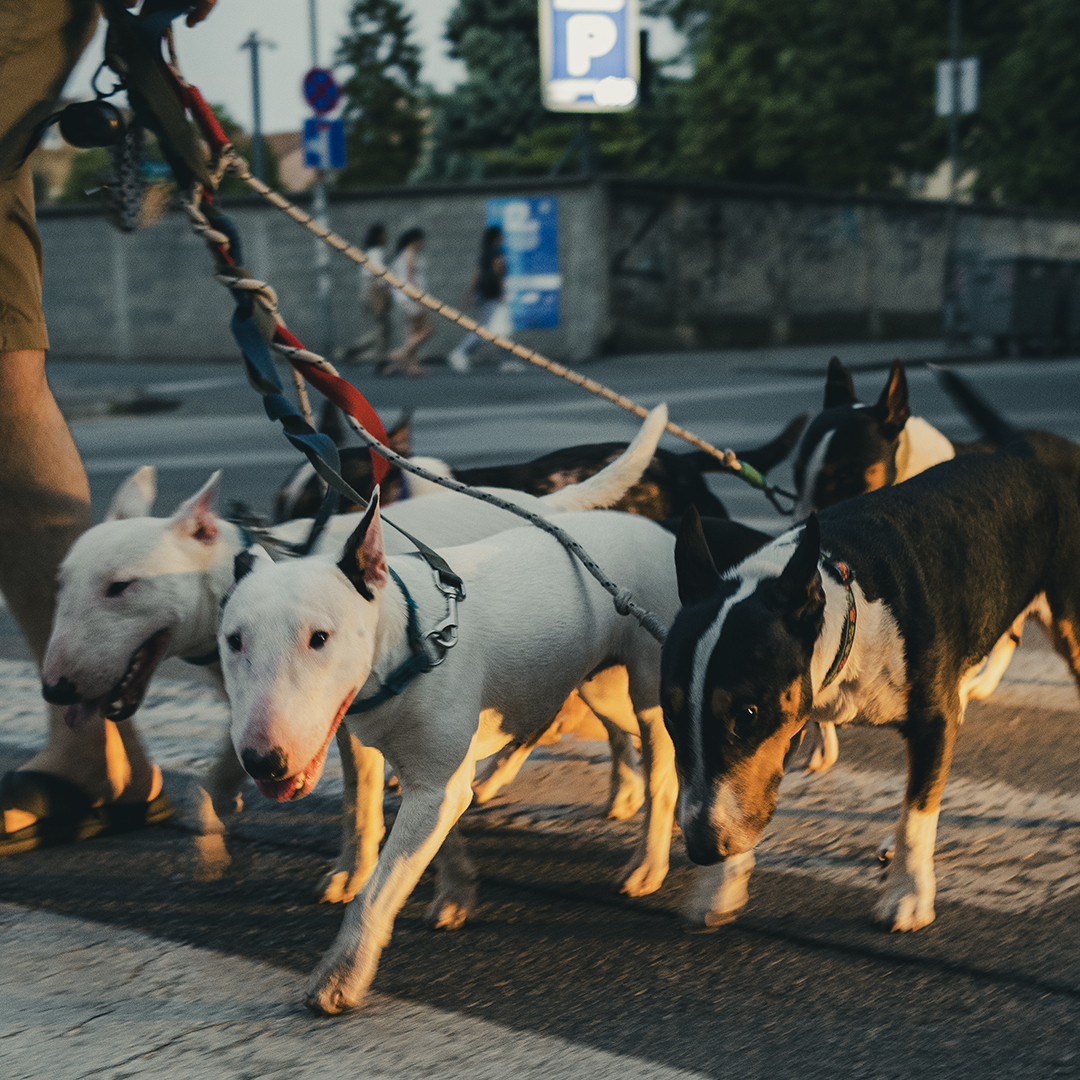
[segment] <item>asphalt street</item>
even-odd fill
[[[938,922],[914,935],[887,935],[868,922],[881,873],[873,853],[893,824],[904,777],[901,741],[892,731],[842,731],[840,763],[825,777],[788,775],[751,884],[751,903],[739,921],[709,936],[685,935],[678,914],[693,872],[675,837],[673,871],[658,894],[634,901],[619,897],[612,885],[632,843],[634,824],[601,822],[605,746],[568,738],[535,754],[516,784],[470,818],[466,829],[481,876],[481,902],[473,920],[458,933],[433,934],[423,924],[430,876],[406,905],[380,968],[371,1009],[331,1022],[305,1019],[298,1005],[301,982],[336,933],[341,909],[313,903],[312,886],[335,849],[338,782],[333,773],[303,802],[279,808],[251,795],[229,838],[231,866],[213,881],[198,878],[183,817],[163,828],[0,861],[0,1076],[420,1076],[833,1078],[1080,1076],[1080,708],[1063,666],[1031,629],[1003,685],[989,702],[972,704],[959,741],[938,839]],[[141,464],[157,464],[165,513],[223,466],[225,495],[263,511],[296,457],[237,370],[221,367],[56,365],[50,375],[86,461],[98,516],[122,477]],[[942,347],[924,344],[611,359],[590,365],[587,373],[646,405],[666,400],[673,419],[721,446],[748,447],[771,439],[792,416],[820,405],[825,363],[834,350],[857,367],[856,386],[866,401],[877,399],[889,358],[942,359]],[[543,373],[452,375],[441,368],[428,380],[377,380],[355,368],[357,383],[389,421],[404,407],[414,410],[414,451],[464,465],[520,460],[569,444],[630,438],[638,421]],[[225,707],[173,663],[140,713],[142,729],[182,809],[225,721]],[[968,377],[1014,422],[1080,439],[1080,359],[965,363]],[[33,674],[7,614],[0,640],[0,769],[13,768],[37,741]],[[956,439],[974,435],[925,368],[909,368],[913,411]],[[732,516],[779,533],[785,523],[757,493],[726,475],[711,482]],[[170,411],[118,416],[128,403],[148,398],[177,403]]]

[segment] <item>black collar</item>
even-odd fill
[[[854,579],[850,567],[843,561],[823,557],[820,564],[830,572],[833,577],[845,587],[847,595],[847,609],[844,619],[837,653],[820,687],[819,692],[829,686],[838,676],[846,664],[853,646],[857,624],[857,612],[852,583]]]

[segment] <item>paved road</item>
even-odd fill
[[[311,888],[334,845],[335,802],[341,783],[332,770],[312,797],[283,809],[252,798],[230,837],[231,867],[216,881],[193,880],[191,838],[180,825],[0,863],[0,1076],[243,1076],[680,1077],[1080,1077],[1080,714],[1064,667],[1032,631],[992,701],[972,706],[959,743],[940,831],[938,922],[915,935],[888,936],[867,923],[879,875],[872,853],[893,822],[904,770],[899,740],[892,732],[844,732],[839,765],[825,778],[789,774],[752,883],[752,903],[740,921],[710,937],[685,936],[677,915],[693,873],[679,849],[668,883],[650,899],[623,901],[611,888],[635,828],[598,821],[605,769],[603,745],[568,740],[537,753],[516,785],[468,826],[482,878],[481,907],[460,934],[432,935],[421,925],[430,880],[407,905],[377,978],[375,1009],[337,1022],[310,1021],[294,1008],[300,981],[332,938],[341,914],[311,901]],[[223,369],[60,370],[52,376],[62,396],[80,397],[84,409],[135,384],[185,400],[176,413],[75,422],[99,502],[129,468],[151,459],[162,466],[163,504],[169,507],[229,454],[228,493],[262,508],[291,457],[245,387]],[[380,409],[416,406],[416,449],[465,464],[519,458],[573,442],[628,436],[635,422],[541,376],[480,375],[369,385]],[[607,361],[589,371],[646,403],[666,398],[675,418],[718,442],[747,445],[769,438],[790,416],[818,404],[824,358],[794,351],[745,357]],[[226,716],[207,689],[170,666],[144,709],[141,725],[182,806]],[[1080,438],[1080,362],[1032,361],[968,367],[968,374],[1017,422]],[[0,641],[0,768],[16,764],[38,737],[35,679],[8,629]],[[958,438],[969,433],[925,372],[911,372],[915,411]],[[779,529],[783,522],[737,481],[719,477],[716,489],[734,514]],[[887,353],[859,353],[858,389],[876,398]]]

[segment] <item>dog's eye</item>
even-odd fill
[[[115,581],[110,584],[105,591],[105,595],[110,598],[118,597],[126,591],[134,582],[132,579],[125,581]]]
[[[240,652],[242,648],[242,641],[241,634],[235,630],[226,637],[226,642],[229,648],[233,652]]]
[[[328,640],[330,636],[328,632],[319,630],[312,633],[309,642],[310,648],[317,650],[322,649]]]
[[[758,709],[756,705],[745,705],[736,709],[734,717],[734,726],[735,734],[740,737],[745,737],[750,734],[758,716]]]

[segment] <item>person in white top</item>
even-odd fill
[[[402,373],[412,377],[426,376],[430,373],[419,362],[418,347],[435,333],[426,308],[397,288],[392,292],[394,304],[405,318],[407,331],[405,343],[390,353],[388,363],[378,373],[386,375]],[[426,291],[426,260],[423,254],[425,234],[422,229],[414,227],[407,230],[399,237],[391,270],[398,277],[422,291]]]
[[[343,354],[342,360],[347,363],[358,363],[370,358],[382,369],[387,365],[392,333],[392,289],[365,265],[360,272],[360,299],[366,303],[376,324],[375,328],[356,340]],[[382,223],[375,223],[368,230],[362,245],[365,255],[376,270],[386,270],[386,246],[389,240],[386,228]]]

